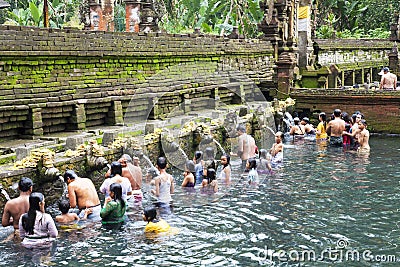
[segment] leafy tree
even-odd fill
[[[167,14],[162,18],[160,26],[169,32],[192,32],[196,28],[200,28],[203,32],[223,35],[232,31],[234,27],[238,27],[240,33],[248,37],[254,37],[258,35],[257,28],[257,24],[263,19],[263,14],[260,9],[259,4],[260,0],[179,0],[173,1],[167,0],[163,0]]]

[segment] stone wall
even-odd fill
[[[184,35],[120,33],[47,29],[13,26],[0,26],[0,140],[22,137],[38,137],[44,134],[74,130],[80,130],[95,126],[121,124],[124,117],[129,117],[129,120],[166,117],[171,112],[183,107],[186,101],[186,110],[208,108],[210,98],[234,103],[239,97],[242,101],[256,97],[253,93],[256,84],[274,82],[274,72],[273,49],[269,42],[257,40],[237,40],[192,34]],[[231,96],[223,90],[238,92],[238,97]]]

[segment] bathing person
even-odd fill
[[[181,186],[184,187],[194,187],[195,185],[195,165],[193,161],[191,160],[187,160],[185,166],[185,170],[183,174],[184,176],[184,178]]]
[[[136,201],[140,201],[143,197],[143,194],[141,190],[142,184],[142,172],[140,167],[139,166],[139,159],[138,157],[134,157],[133,161],[129,154],[123,154],[119,160],[122,166],[122,172],[121,176],[128,178],[131,184],[132,191],[132,195],[133,195]]]
[[[143,216],[143,220],[147,222],[147,224],[145,227],[144,232],[149,233],[158,233],[169,232],[171,228],[169,224],[164,220],[160,218],[161,219],[157,219],[157,212],[155,207],[147,207],[144,209]]]
[[[351,130],[352,124],[352,120],[348,113],[346,112],[342,112],[341,117],[344,120],[345,124],[345,131],[350,132]],[[354,139],[350,136],[345,134],[342,134],[343,140],[343,147],[348,148],[349,148],[352,143],[354,143],[355,142],[351,139]]]
[[[55,221],[59,223],[66,224],[76,221],[78,221],[80,220],[79,216],[75,213],[69,213],[70,205],[69,201],[65,199],[60,201],[58,207],[62,214],[56,216]],[[88,214],[89,214],[93,211],[90,209],[85,209],[85,214],[83,218],[81,219],[83,220],[87,219]]]
[[[257,171],[261,173],[265,173],[269,170],[271,169],[269,161],[269,158],[270,156],[267,150],[265,149],[260,149],[259,158],[257,165]]]
[[[125,177],[129,180],[131,184],[132,194],[135,198],[135,200],[139,201],[142,199],[143,195],[141,190],[142,182],[142,175],[141,168],[135,165],[130,155],[124,153],[118,161],[121,164],[122,168],[122,172],[121,176]],[[105,178],[110,177],[111,173],[111,169],[106,172]],[[135,157],[137,159],[137,163],[139,162],[139,158]]]
[[[64,180],[68,185],[68,196],[70,204],[73,210],[77,206],[79,210],[78,216],[83,219],[86,209],[90,208],[92,209],[92,213],[88,215],[88,219],[93,220],[100,220],[100,208],[101,210],[100,201],[96,189],[93,183],[90,179],[78,177],[78,175],[72,170],[67,170],[64,175]]]
[[[203,177],[206,177],[207,175],[207,170],[210,169],[216,169],[217,164],[215,159],[214,150],[212,147],[208,147],[205,149],[204,158],[204,164],[203,173]]]
[[[211,168],[207,170],[207,176],[203,179],[202,184],[202,188],[201,188],[203,193],[206,192],[211,192],[209,191],[216,193],[218,190],[218,183],[216,179],[216,174],[215,169],[211,169]]]
[[[255,158],[249,158],[246,165],[246,169],[249,170],[248,175],[247,174],[249,184],[258,183],[259,181],[259,176],[257,170],[257,163]]]
[[[394,74],[390,73],[389,69],[388,67],[384,67],[383,70],[383,74],[381,78],[380,85],[380,89],[389,90],[395,90],[397,85],[397,76]]]
[[[271,170],[273,166],[274,168],[277,167],[283,163],[283,145],[282,141],[284,137],[284,133],[280,131],[279,131],[275,133],[275,142],[272,146],[269,152],[270,156],[271,156],[270,163],[268,166],[269,170]]]
[[[171,194],[175,193],[174,192],[174,180],[172,176],[166,172],[167,162],[165,157],[159,157],[157,160],[157,165],[156,163],[157,168],[160,173],[160,175],[159,176],[155,178],[155,190],[152,190],[152,192],[157,198],[160,203],[168,203],[172,201],[172,200]]]
[[[290,135],[293,135],[293,138],[298,137],[304,137],[305,131],[305,126],[300,123],[300,119],[297,117],[296,117],[293,119],[294,123],[293,127],[291,124],[290,129]]]
[[[327,125],[327,121],[326,113],[322,112],[319,115],[319,123],[316,130],[316,140],[318,141],[322,140],[326,140],[328,136],[326,132]]]
[[[193,162],[195,163],[195,173],[196,183],[199,184],[202,182],[203,178],[203,171],[204,167],[203,154],[201,151],[196,151],[194,154]]]
[[[117,183],[112,183],[110,186],[110,195],[107,197],[105,199],[104,205],[100,212],[100,217],[101,215],[103,225],[118,225],[123,222],[124,222],[127,205],[124,199],[123,200],[122,188],[121,184]]]
[[[122,176],[122,166],[120,162],[114,161],[116,162],[112,162],[110,170],[111,171],[110,178],[106,178],[100,187],[100,192],[104,194],[107,198],[110,194],[110,185],[113,183],[117,183],[121,184],[122,190],[122,194],[125,200],[126,198],[127,200],[128,195],[132,195],[132,191],[131,184],[128,178]]]
[[[335,147],[343,147],[343,139],[342,135],[345,129],[345,123],[343,119],[341,119],[341,110],[339,109],[335,109],[333,115],[334,115],[334,119],[330,121],[329,122],[326,130],[328,134],[329,135],[330,135],[329,145]]]
[[[367,128],[367,123],[366,121],[362,119],[360,124],[359,127],[360,134],[359,132],[358,140],[359,146],[357,151],[361,153],[367,153],[370,151],[369,140],[369,135],[370,137],[369,131],[365,128]]]
[[[230,160],[230,156],[227,154],[223,154],[220,159],[221,161],[222,169],[220,173],[218,178],[221,179],[227,183],[229,183],[231,179],[231,173]]]
[[[9,200],[5,205],[2,217],[2,226],[5,227],[13,225],[14,229],[14,235],[17,239],[19,236],[19,220],[22,214],[28,212],[29,208],[29,197],[32,192],[33,184],[32,180],[26,177],[22,177],[18,184],[18,188],[21,194],[17,198]]]
[[[300,123],[304,126],[304,130],[305,134],[310,135],[315,135],[315,130],[313,126],[310,122],[308,117],[304,117],[301,121]]]
[[[237,132],[239,136],[238,143],[238,150],[237,155],[241,158],[242,162],[242,170],[245,170],[246,163],[249,158],[254,158],[255,156],[255,146],[256,146],[254,138],[246,133],[246,127],[242,124],[240,124],[237,128]]]
[[[24,214],[20,217],[19,224],[20,235],[23,239],[22,244],[27,247],[34,248],[43,245],[50,244],[53,239],[57,237],[58,233],[57,229],[53,220],[50,214],[45,213],[45,201],[43,194],[37,192],[33,192],[29,197],[29,208],[28,212]]]

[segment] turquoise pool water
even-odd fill
[[[177,186],[172,210],[163,210],[162,216],[173,226],[179,229],[179,234],[159,237],[147,237],[143,232],[145,224],[141,219],[141,205],[132,206],[128,215],[129,221],[118,230],[105,230],[100,224],[90,225],[80,230],[60,231],[60,237],[51,249],[42,251],[27,250],[11,241],[0,242],[0,261],[2,266],[182,266],[300,266],[382,266],[382,261],[400,260],[399,200],[400,196],[399,182],[400,178],[400,138],[372,136],[370,141],[371,153],[367,158],[341,149],[327,149],[307,140],[297,144],[285,142],[284,159],[284,168],[272,175],[262,175],[259,185],[250,185],[238,175],[239,160],[233,161],[233,170],[236,174],[231,185],[222,185],[218,194],[200,194],[198,189],[194,192],[184,192]],[[146,206],[151,204],[152,199],[146,194],[142,204]],[[10,231],[4,228],[0,233],[3,240]],[[177,184],[181,183],[182,177],[176,173]],[[384,265],[398,266],[399,262]]]

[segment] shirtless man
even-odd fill
[[[237,155],[241,158],[242,162],[242,170],[245,170],[247,161],[250,158],[254,158],[255,156],[255,147],[256,147],[254,138],[246,133],[246,129],[244,125],[240,125],[236,128],[239,136],[238,145],[238,150]]]
[[[95,187],[93,183],[90,179],[86,178],[80,178],[73,170],[68,170],[64,175],[64,180],[68,185],[68,196],[70,203],[71,208],[73,209],[78,206],[79,212],[79,217],[82,218],[84,217],[86,209],[91,209],[92,213],[88,215],[87,219],[96,220],[100,220],[100,209],[101,211],[100,201]]]
[[[326,132],[330,135],[330,140],[329,142],[330,146],[338,147],[342,147],[343,145],[343,139],[342,135],[345,130],[345,122],[341,117],[341,110],[339,109],[335,109],[333,115],[334,113],[334,119],[329,122],[327,126]]]
[[[142,175],[141,168],[134,165],[132,158],[127,154],[123,154],[119,160],[123,168],[122,171],[122,176],[128,178],[131,183],[132,190],[132,194],[137,201],[141,200],[143,196],[141,189],[142,185]]]
[[[33,183],[31,179],[26,177],[22,177],[18,184],[18,186],[20,193],[19,197],[8,201],[5,205],[3,214],[2,219],[2,226],[5,227],[13,225],[14,229],[14,235],[17,239],[19,236],[19,220],[21,215],[28,212],[29,208],[29,197],[32,192]]]
[[[361,153],[367,153],[370,151],[369,140],[369,131],[366,129],[367,125],[366,121],[364,119],[360,121],[359,128],[359,132],[358,139],[359,147],[357,151]]]
[[[384,69],[383,67],[383,73],[380,84],[380,89],[389,90],[395,90],[397,85],[397,77],[396,75],[389,72],[389,68],[385,67]]]

